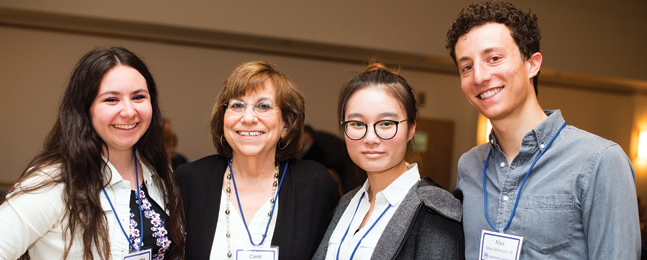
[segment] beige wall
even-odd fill
[[[279,69],[291,76],[304,92],[307,102],[307,121],[317,129],[337,133],[336,100],[340,86],[362,68],[360,64],[195,46],[20,27],[0,24],[0,120],[4,125],[0,130],[0,162],[3,166],[0,176],[0,182],[13,182],[30,159],[41,146],[44,137],[54,121],[55,111],[67,80],[76,61],[87,51],[97,46],[123,46],[141,55],[149,66],[159,86],[165,115],[170,118],[179,137],[178,149],[192,160],[214,153],[207,124],[214,98],[226,76],[237,65],[248,60],[263,60],[277,65]],[[278,3],[251,1],[220,2],[216,1],[115,1],[96,3],[63,0],[54,2],[35,1],[2,1],[0,7],[96,17],[119,21],[135,21],[288,39],[296,39],[328,44],[397,51],[447,58],[443,43],[446,29],[460,9],[472,1],[416,1],[405,5],[389,1],[374,1],[369,4],[352,1],[337,1],[305,4],[300,1],[285,1]],[[543,37],[544,68],[646,80],[647,75],[642,72],[642,62],[647,59],[647,48],[637,48],[639,44],[647,42],[647,33],[642,33],[647,20],[625,6],[606,10],[596,1],[582,8],[579,1],[531,1],[515,1],[521,8],[530,8],[539,14]],[[634,95],[569,88],[565,86],[542,84],[540,88],[540,102],[545,109],[561,108],[568,123],[619,143],[628,154],[632,152],[632,136],[636,127],[636,106],[646,103],[637,102]],[[418,92],[425,92],[428,104],[420,109],[422,117],[454,120],[456,129],[452,171],[454,175],[459,156],[475,144],[477,112],[465,101],[456,75],[440,74],[424,71],[403,70],[402,74]],[[644,170],[638,172],[639,194],[647,198]]]
[[[345,0],[311,1],[292,0],[266,1],[242,0],[236,1],[188,0],[137,0],[86,1],[70,0],[2,0],[0,7],[94,17],[126,21],[134,21],[279,38],[416,53],[422,55],[447,56],[444,46],[447,29],[462,8],[476,1],[470,0],[412,0],[408,1],[368,0],[349,1]],[[647,2],[643,0],[619,0],[615,1],[597,0],[509,0],[520,8],[530,9],[538,15],[542,32],[542,51],[545,56],[544,65],[556,69],[614,76],[647,79],[641,66],[631,66],[631,59],[647,59],[647,48],[643,47],[647,39],[647,33],[645,33]]]

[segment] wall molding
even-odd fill
[[[364,64],[369,60],[374,58],[391,66],[409,70],[420,71],[458,76],[458,72],[451,58],[409,53],[312,42],[241,34],[177,26],[79,16],[32,11],[4,8],[0,8],[0,26],[4,26],[38,30],[136,40],[178,45],[247,52],[356,64]],[[647,81],[641,80],[580,73],[542,67],[540,77],[541,84],[549,84],[555,87],[606,92],[626,95],[643,94],[647,93]]]

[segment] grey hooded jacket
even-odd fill
[[[375,260],[382,259],[464,259],[464,244],[463,231],[461,222],[462,212],[461,202],[450,193],[446,191],[436,184],[426,176],[411,188],[389,222],[386,228],[379,239],[371,258]],[[336,226],[351,200],[360,188],[360,186],[342,197],[336,209],[332,220],[312,260],[321,260],[325,259],[330,238]]]

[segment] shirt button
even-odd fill
[[[500,166],[501,168],[505,167],[505,162],[501,162]]]
[[[509,197],[507,196],[503,196],[503,199],[506,203],[509,199]]]
[[[544,145],[543,143],[539,145],[540,149],[544,149],[545,145],[545,143]]]

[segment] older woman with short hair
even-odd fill
[[[187,255],[189,259],[237,259],[237,253],[253,250],[256,254],[274,256],[261,259],[308,259],[313,255],[331,219],[333,210],[339,198],[335,182],[323,166],[315,162],[293,159],[300,150],[305,116],[303,96],[290,79],[277,71],[267,63],[256,61],[242,64],[231,73],[217,97],[212,113],[211,128],[213,142],[219,155],[212,155],[182,166],[175,173],[182,194],[187,223]]]

